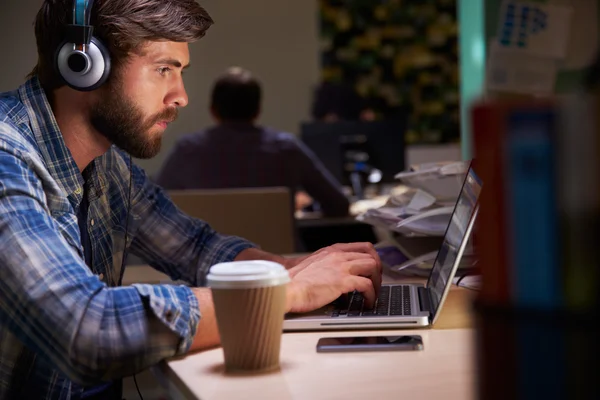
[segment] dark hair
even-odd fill
[[[91,23],[94,27],[94,35],[106,45],[111,55],[112,66],[117,67],[125,63],[129,54],[141,51],[145,42],[162,40],[190,43],[203,37],[213,21],[207,12],[194,0],[95,0],[91,13]],[[38,63],[29,76],[37,75],[46,90],[52,90],[64,85],[54,67],[54,58],[56,50],[64,40],[64,27],[72,22],[74,0],[45,0],[36,17],[35,24],[35,33],[38,52]]]
[[[257,79],[255,79],[249,71],[239,67],[232,67],[217,79],[212,90],[211,106],[213,111],[217,117],[225,121],[242,122],[249,122],[258,116],[260,110],[261,94],[261,86]]]

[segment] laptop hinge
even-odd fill
[[[431,313],[431,302],[428,288],[424,287],[418,287],[418,292],[419,300],[421,311],[425,311]]]

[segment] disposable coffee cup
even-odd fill
[[[244,371],[263,372],[279,369],[281,337],[286,304],[286,287],[290,279],[288,271],[278,263],[266,261],[236,261],[213,265],[207,277],[208,285],[212,290],[218,328],[225,361],[226,372],[240,372]]]

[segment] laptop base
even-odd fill
[[[283,326],[284,331],[329,330],[385,329],[415,329],[429,326],[431,314],[427,304],[424,306],[421,299],[423,290],[427,290],[422,285],[412,284],[397,284],[393,285],[385,285],[391,287],[408,286],[412,305],[409,315],[392,315],[346,316],[341,315],[333,317],[334,311],[334,305],[329,305],[309,313],[301,314],[290,314],[286,315]]]

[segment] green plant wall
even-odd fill
[[[460,118],[458,30],[456,0],[319,0],[320,8],[322,77],[324,81],[341,81],[351,84],[381,119],[407,113],[409,117],[409,129],[406,136],[408,143],[432,143],[455,142],[460,140]]]

